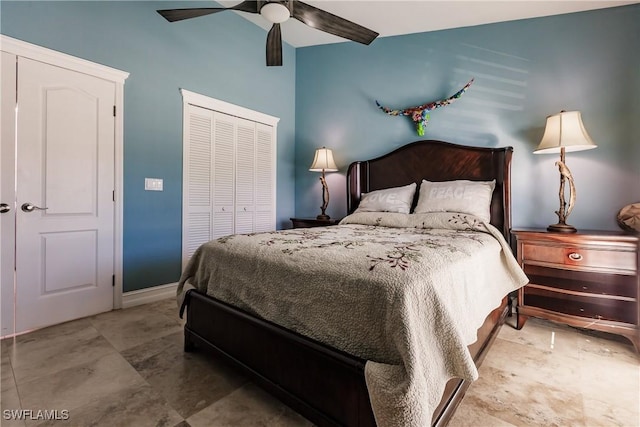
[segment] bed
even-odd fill
[[[231,283],[215,283],[215,288],[223,289],[217,298],[207,294],[211,289],[187,289],[189,282],[199,283],[201,274],[211,286],[213,273],[200,273],[212,262],[198,251],[207,251],[206,244],[197,251],[182,276],[179,289],[181,312],[187,311],[184,347],[186,352],[201,348],[215,354],[241,370],[262,387],[317,425],[376,426],[376,417],[379,425],[428,424],[415,403],[402,410],[401,423],[394,422],[396,414],[386,408],[388,397],[380,398],[392,372],[406,361],[396,362],[394,353],[384,353],[375,346],[359,351],[368,341],[377,342],[373,334],[352,347],[350,341],[368,333],[365,329],[355,332],[349,339],[334,333],[329,337],[317,332],[298,320],[272,322],[256,306],[243,305],[247,294],[258,293],[259,306],[272,291],[261,294],[252,287],[231,303],[225,292],[235,292],[243,278],[235,273],[226,276]],[[458,180],[491,182],[495,189],[491,192],[487,218],[492,226],[474,223],[473,227],[490,228],[492,233],[499,233],[503,252],[509,252],[510,236],[510,176],[511,148],[478,148],[430,140],[410,143],[376,159],[351,163],[347,173],[348,218],[336,227],[315,228],[303,231],[289,230],[255,236],[234,236],[210,242],[215,249],[224,244],[240,245],[249,239],[262,239],[258,252],[269,250],[274,246],[297,244],[279,250],[285,258],[295,252],[305,252],[304,258],[308,260],[317,256],[319,247],[340,246],[331,259],[342,260],[342,253],[359,250],[357,237],[367,233],[386,233],[394,237],[375,237],[384,240],[408,238],[395,236],[402,230],[415,230],[416,240],[423,233],[430,243],[434,238],[431,234],[436,228],[437,239],[449,241],[465,233],[475,235],[466,223],[453,230],[441,231],[433,225],[403,224],[412,215],[356,212],[363,196],[379,190],[416,184],[416,188],[426,180],[433,183]],[[471,305],[461,311],[459,306],[446,306],[447,317],[461,330],[451,347],[465,343],[465,349],[448,355],[459,354],[460,362],[451,362],[435,353],[411,350],[411,366],[426,367],[425,363],[461,365],[463,373],[438,387],[426,391],[440,398],[425,406],[432,425],[446,425],[474,376],[474,372],[489,348],[510,309],[508,293],[527,281],[515,262],[515,270],[509,272],[509,288],[505,285],[496,304],[483,312],[480,321],[465,322],[462,311],[478,311]],[[407,264],[388,267],[389,257],[374,253],[361,257],[360,263],[371,271],[389,270],[397,275],[413,269]],[[291,270],[285,275],[309,288],[312,281]],[[281,298],[287,301],[289,289],[300,289],[283,277]],[[400,377],[411,395],[415,376],[403,372]],[[343,292],[323,297],[330,308]],[[472,239],[478,248],[489,247],[485,237]],[[279,312],[291,311],[301,303],[297,303],[275,308]],[[448,340],[433,340],[437,347],[449,347]],[[451,215],[441,218],[436,215],[435,221],[452,222]],[[420,194],[417,190],[411,203],[415,209]],[[515,260],[511,257],[499,256],[513,267]],[[338,239],[330,240],[330,233],[345,233]],[[443,368],[451,378],[455,369],[447,366]],[[327,315],[323,323],[333,324],[333,315]],[[238,246],[237,258],[246,252],[242,246]],[[298,310],[316,310],[318,303]],[[351,307],[368,306],[364,299]],[[367,288],[367,295],[376,293],[375,288]],[[445,277],[458,277],[449,271],[445,271]],[[418,315],[430,318],[431,310]],[[242,265],[254,265],[245,258]],[[358,316],[365,316],[368,311],[363,309]],[[352,332],[343,328],[346,337]],[[412,259],[413,252],[404,259]]]

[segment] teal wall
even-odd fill
[[[577,203],[567,222],[581,229],[618,229],[614,216],[623,205],[640,201],[640,19],[640,4],[616,8],[441,31],[377,39],[368,47],[347,43],[309,47],[297,49],[296,92],[296,215],[313,216],[320,212],[321,190],[317,173],[308,172],[315,148],[325,145],[333,150],[340,172],[326,175],[331,195],[328,213],[335,218],[346,214],[345,172],[350,162],[379,156],[397,147],[419,139],[409,118],[388,116],[376,108],[375,100],[395,109],[415,106],[453,94],[473,76],[476,80],[464,96],[453,104],[433,112],[424,139],[436,139],[479,146],[513,146],[513,226],[545,226],[557,221],[559,174],[554,164],[557,155],[532,155],[542,136],[546,116],[565,110],[580,110],[586,127],[598,149],[567,154],[567,163],[576,179]]]
[[[202,6],[202,2],[1,1],[0,33],[132,73],[125,84],[124,185],[124,290],[128,291],[177,281],[180,273],[182,144],[182,104],[179,87],[281,118],[278,128],[277,209],[278,228],[289,227],[289,216],[317,216],[322,197],[317,174],[308,171],[316,147],[332,147],[340,172],[326,175],[332,195],[328,213],[335,218],[346,214],[345,172],[350,161],[375,157],[419,138],[409,118],[387,116],[375,107],[375,99],[388,106],[402,108],[449,96],[475,76],[475,83],[458,102],[433,112],[424,137],[480,146],[513,146],[513,216],[515,226],[543,226],[556,221],[558,178],[554,155],[532,155],[543,131],[546,116],[564,110],[580,110],[587,129],[598,146],[595,150],[567,154],[567,161],[577,181],[577,205],[568,222],[580,228],[616,229],[615,214],[623,205],[640,200],[640,66],[640,5],[427,33],[380,38],[368,46],[344,43],[295,49],[284,44],[284,67],[264,66],[265,31],[231,12],[170,24],[155,12],[156,8]],[[144,177],[164,178],[164,192],[144,192]]]
[[[265,31],[232,12],[170,24],[154,10],[175,7],[202,6],[202,2],[46,1],[42,2],[4,1],[0,3],[0,30],[2,34],[129,72],[131,76],[125,81],[124,117],[124,232],[123,238],[124,290],[128,291],[178,281],[181,268],[182,136],[182,100],[179,87],[281,118],[278,126],[277,201],[277,226],[286,227],[294,211],[295,50],[287,44],[283,48],[284,67],[265,67]],[[144,177],[164,178],[164,192],[144,191]]]

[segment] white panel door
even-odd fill
[[[16,333],[106,311],[113,309],[114,239],[114,181],[115,83],[84,74],[26,59],[20,58],[18,65],[17,175],[16,264]]]
[[[15,250],[15,130],[16,56],[2,51],[1,62],[1,94],[0,126],[1,132],[0,159],[0,290],[1,336],[11,335],[14,331],[14,305],[14,272]]]

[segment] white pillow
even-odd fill
[[[456,212],[468,214],[476,216],[489,223],[491,217],[490,208],[493,191],[495,187],[495,180],[489,181],[475,181],[463,180],[436,182],[432,182],[423,180],[420,187],[418,203],[413,213],[446,212]]]
[[[411,208],[415,192],[417,186],[415,182],[408,185],[400,187],[395,187],[381,190],[377,190],[367,193],[362,193],[359,205],[355,212],[385,212],[410,213]]]

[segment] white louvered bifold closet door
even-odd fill
[[[237,118],[237,142],[236,146],[235,201],[236,215],[235,232],[241,234],[252,233],[254,230],[255,186],[255,149],[256,123],[251,121]]]
[[[255,207],[254,226],[255,232],[264,232],[273,231],[275,227],[275,178],[276,174],[275,151],[275,147],[273,143],[273,127],[256,122],[256,147],[255,151],[256,155],[255,170]]]
[[[216,112],[214,118],[214,143],[213,150],[214,154],[212,166],[214,179],[212,188],[213,198],[213,230],[210,238],[212,239],[234,234],[234,169],[236,130],[235,122],[237,118]]]
[[[275,132],[272,126],[189,104],[185,108],[183,193],[183,243],[182,258],[183,268],[198,247],[210,240],[229,235],[271,231],[275,229]]]
[[[212,219],[212,205],[211,201],[212,183],[211,169],[212,155],[212,145],[213,111],[189,105],[187,114],[185,116],[185,143],[183,149],[184,182],[183,187],[183,222],[182,255],[183,266],[200,245],[210,240]]]

